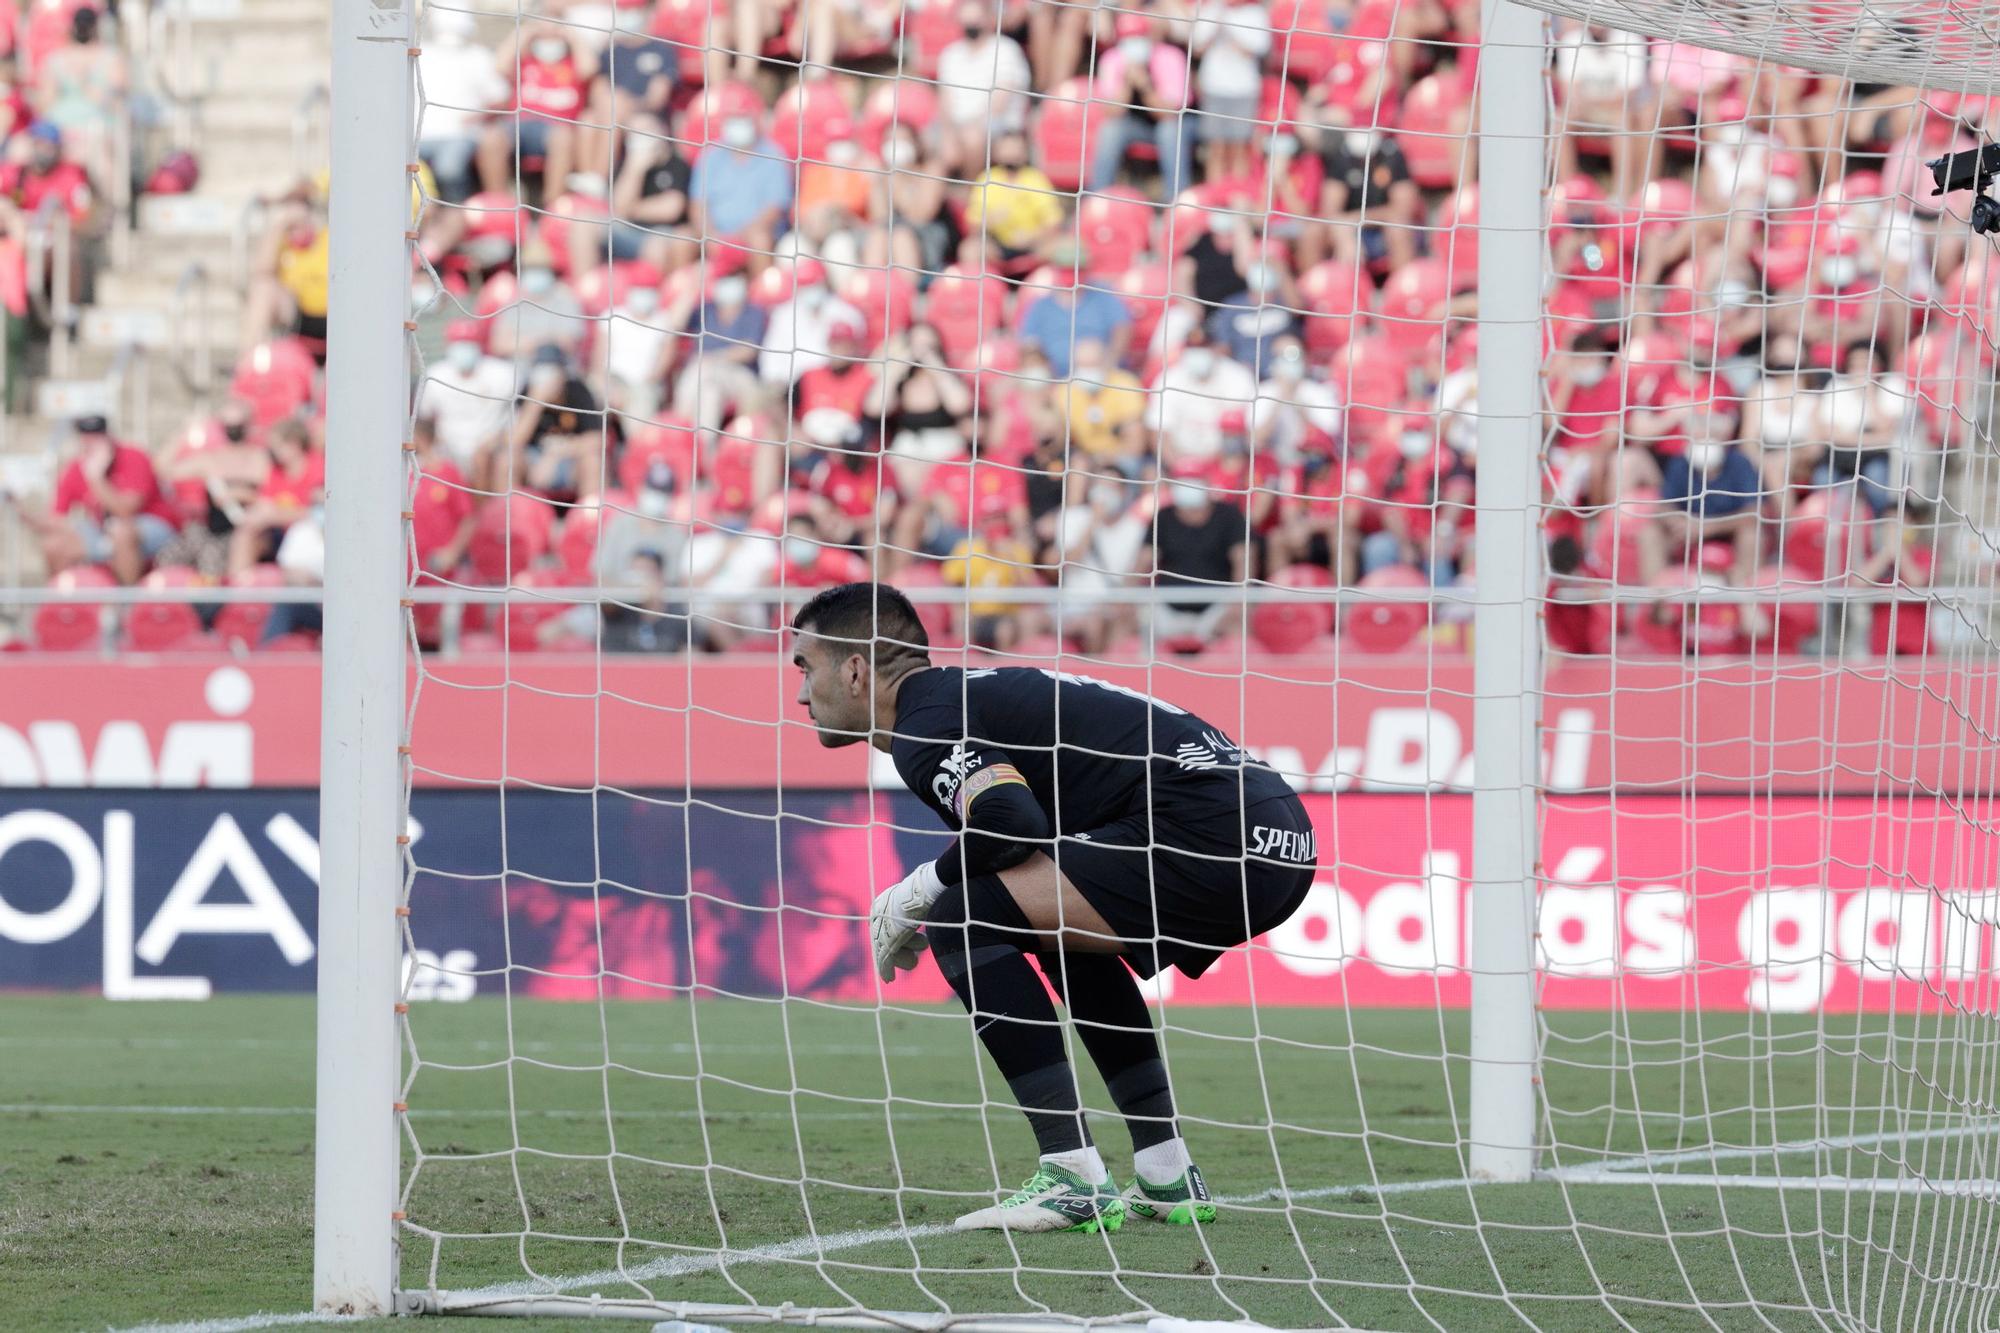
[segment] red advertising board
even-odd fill
[[[1736,789],[1785,792],[1990,791],[2000,779],[1994,668],[1842,663],[1638,660],[1562,667],[1549,674],[1542,706],[1544,777],[1553,791]],[[772,656],[741,658],[536,658],[438,663],[412,674],[416,781],[421,785],[532,783],[571,787],[857,789],[870,782],[867,751],[821,749],[794,701],[794,673]],[[98,661],[21,657],[0,666],[0,787],[309,787],[317,784],[320,673],[317,659]],[[1060,664],[1174,701],[1233,733],[1308,789],[1400,791],[1470,787],[1473,672],[1467,659],[1346,657],[1336,663],[1202,658],[1140,666]],[[875,769],[876,785],[894,787],[893,774]]]

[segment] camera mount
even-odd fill
[[[1974,234],[1986,235],[2000,230],[2000,203],[1985,193],[1995,176],[2000,174],[2000,144],[1989,144],[1981,148],[1966,150],[1926,162],[1932,174],[1935,186],[1932,197],[1965,190],[1978,192],[1971,211],[1970,224]]]

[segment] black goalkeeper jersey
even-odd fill
[[[1294,793],[1277,771],[1253,759],[1220,728],[1178,707],[1112,683],[1038,668],[929,668],[902,680],[890,753],[905,784],[964,837],[937,865],[946,883],[1015,865],[1057,835],[1073,836],[1149,809],[1157,822],[1248,807]]]

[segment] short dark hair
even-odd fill
[[[929,666],[929,639],[913,605],[903,593],[887,583],[855,582],[822,589],[794,615],[791,629],[841,644],[851,652],[870,648],[871,662],[878,675]]]

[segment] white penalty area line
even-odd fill
[[[274,1313],[208,1320],[143,1325],[117,1331],[117,1333],[249,1333],[253,1330],[296,1325],[354,1323],[364,1316],[327,1314],[311,1312]]]

